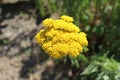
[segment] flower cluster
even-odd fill
[[[87,46],[88,45],[88,41],[87,40],[86,35],[85,33],[80,31],[80,30],[76,25],[71,22],[73,22],[73,18],[68,16],[63,15],[62,17],[61,15],[61,19],[57,20],[55,20],[51,18],[46,19],[43,21],[43,25],[45,28],[41,30],[37,33],[35,37],[37,42],[41,45],[44,51],[49,55],[54,58],[60,58],[66,56],[76,57],[82,52],[83,48],[83,46]]]

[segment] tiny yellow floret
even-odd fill
[[[73,18],[65,15],[64,15],[60,17],[62,18],[58,20],[51,19],[53,18],[51,18],[45,19],[43,22],[44,29],[40,30],[36,35],[35,38],[38,44],[40,44],[45,52],[46,53],[52,57],[58,59],[59,59],[66,56],[77,57],[83,50],[83,46],[87,46],[88,44],[87,38],[85,33],[80,31],[79,27],[72,23],[73,22]]]

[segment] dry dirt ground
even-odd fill
[[[19,0],[11,0],[14,2],[11,4],[10,0],[2,0],[3,2],[1,6],[0,5],[0,9],[2,9],[0,15],[0,80],[70,80],[70,79],[73,75],[71,70],[69,67],[69,66],[59,63],[58,64],[54,64],[54,61],[46,55],[44,53],[36,43],[34,39],[35,34],[39,31],[42,26],[43,25],[39,23],[43,20],[41,18],[37,19],[35,17],[36,11],[35,13],[35,8],[34,4],[28,1],[29,2],[16,2]],[[56,18],[58,15],[56,14],[54,14],[50,17]],[[4,4],[4,3],[8,3],[9,4]]]

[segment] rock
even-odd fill
[[[28,14],[24,14],[22,15],[18,15],[11,19],[7,19],[2,22],[1,23],[2,26],[6,25],[6,27],[2,29],[3,34],[1,36],[0,34],[0,38],[1,40],[6,39],[8,39],[8,44],[3,46],[3,47],[1,48],[0,46],[0,50],[1,54],[14,55],[15,55],[22,52],[23,51],[24,51],[31,46],[33,41],[34,41],[34,35],[36,34],[35,30],[36,31],[38,27],[37,28],[36,21],[33,17],[29,17]],[[3,48],[4,46],[4,50],[1,49]]]
[[[19,1],[30,1],[28,0],[3,0],[0,2],[4,4],[11,3],[12,4],[13,3],[17,3]]]

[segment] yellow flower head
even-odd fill
[[[47,18],[49,19],[45,19],[43,22],[43,26],[47,28],[51,28],[53,25],[54,20],[51,18]]]
[[[35,37],[36,40],[38,44],[40,44],[44,43],[45,39],[45,35],[44,32],[46,31],[43,30],[39,30],[41,31],[37,33]]]
[[[80,30],[76,25],[71,22],[73,22],[73,18],[68,16],[64,16],[66,15],[60,17],[62,18],[58,20],[54,20],[50,18],[49,19],[45,19],[43,22],[43,26],[45,27],[44,29],[40,30],[41,31],[37,33],[35,37],[37,42],[41,45],[44,51],[49,55],[54,58],[61,58],[67,56],[76,57],[82,52],[83,48],[83,46],[87,46],[88,44],[87,37],[86,39],[86,34],[84,32],[80,32]]]
[[[67,31],[70,32],[79,32],[80,30],[77,26],[72,23],[65,22],[64,20],[58,20],[54,21],[54,24],[53,25],[54,29]]]
[[[61,19],[67,22],[73,22],[73,18],[69,16],[64,15],[60,17]]]

